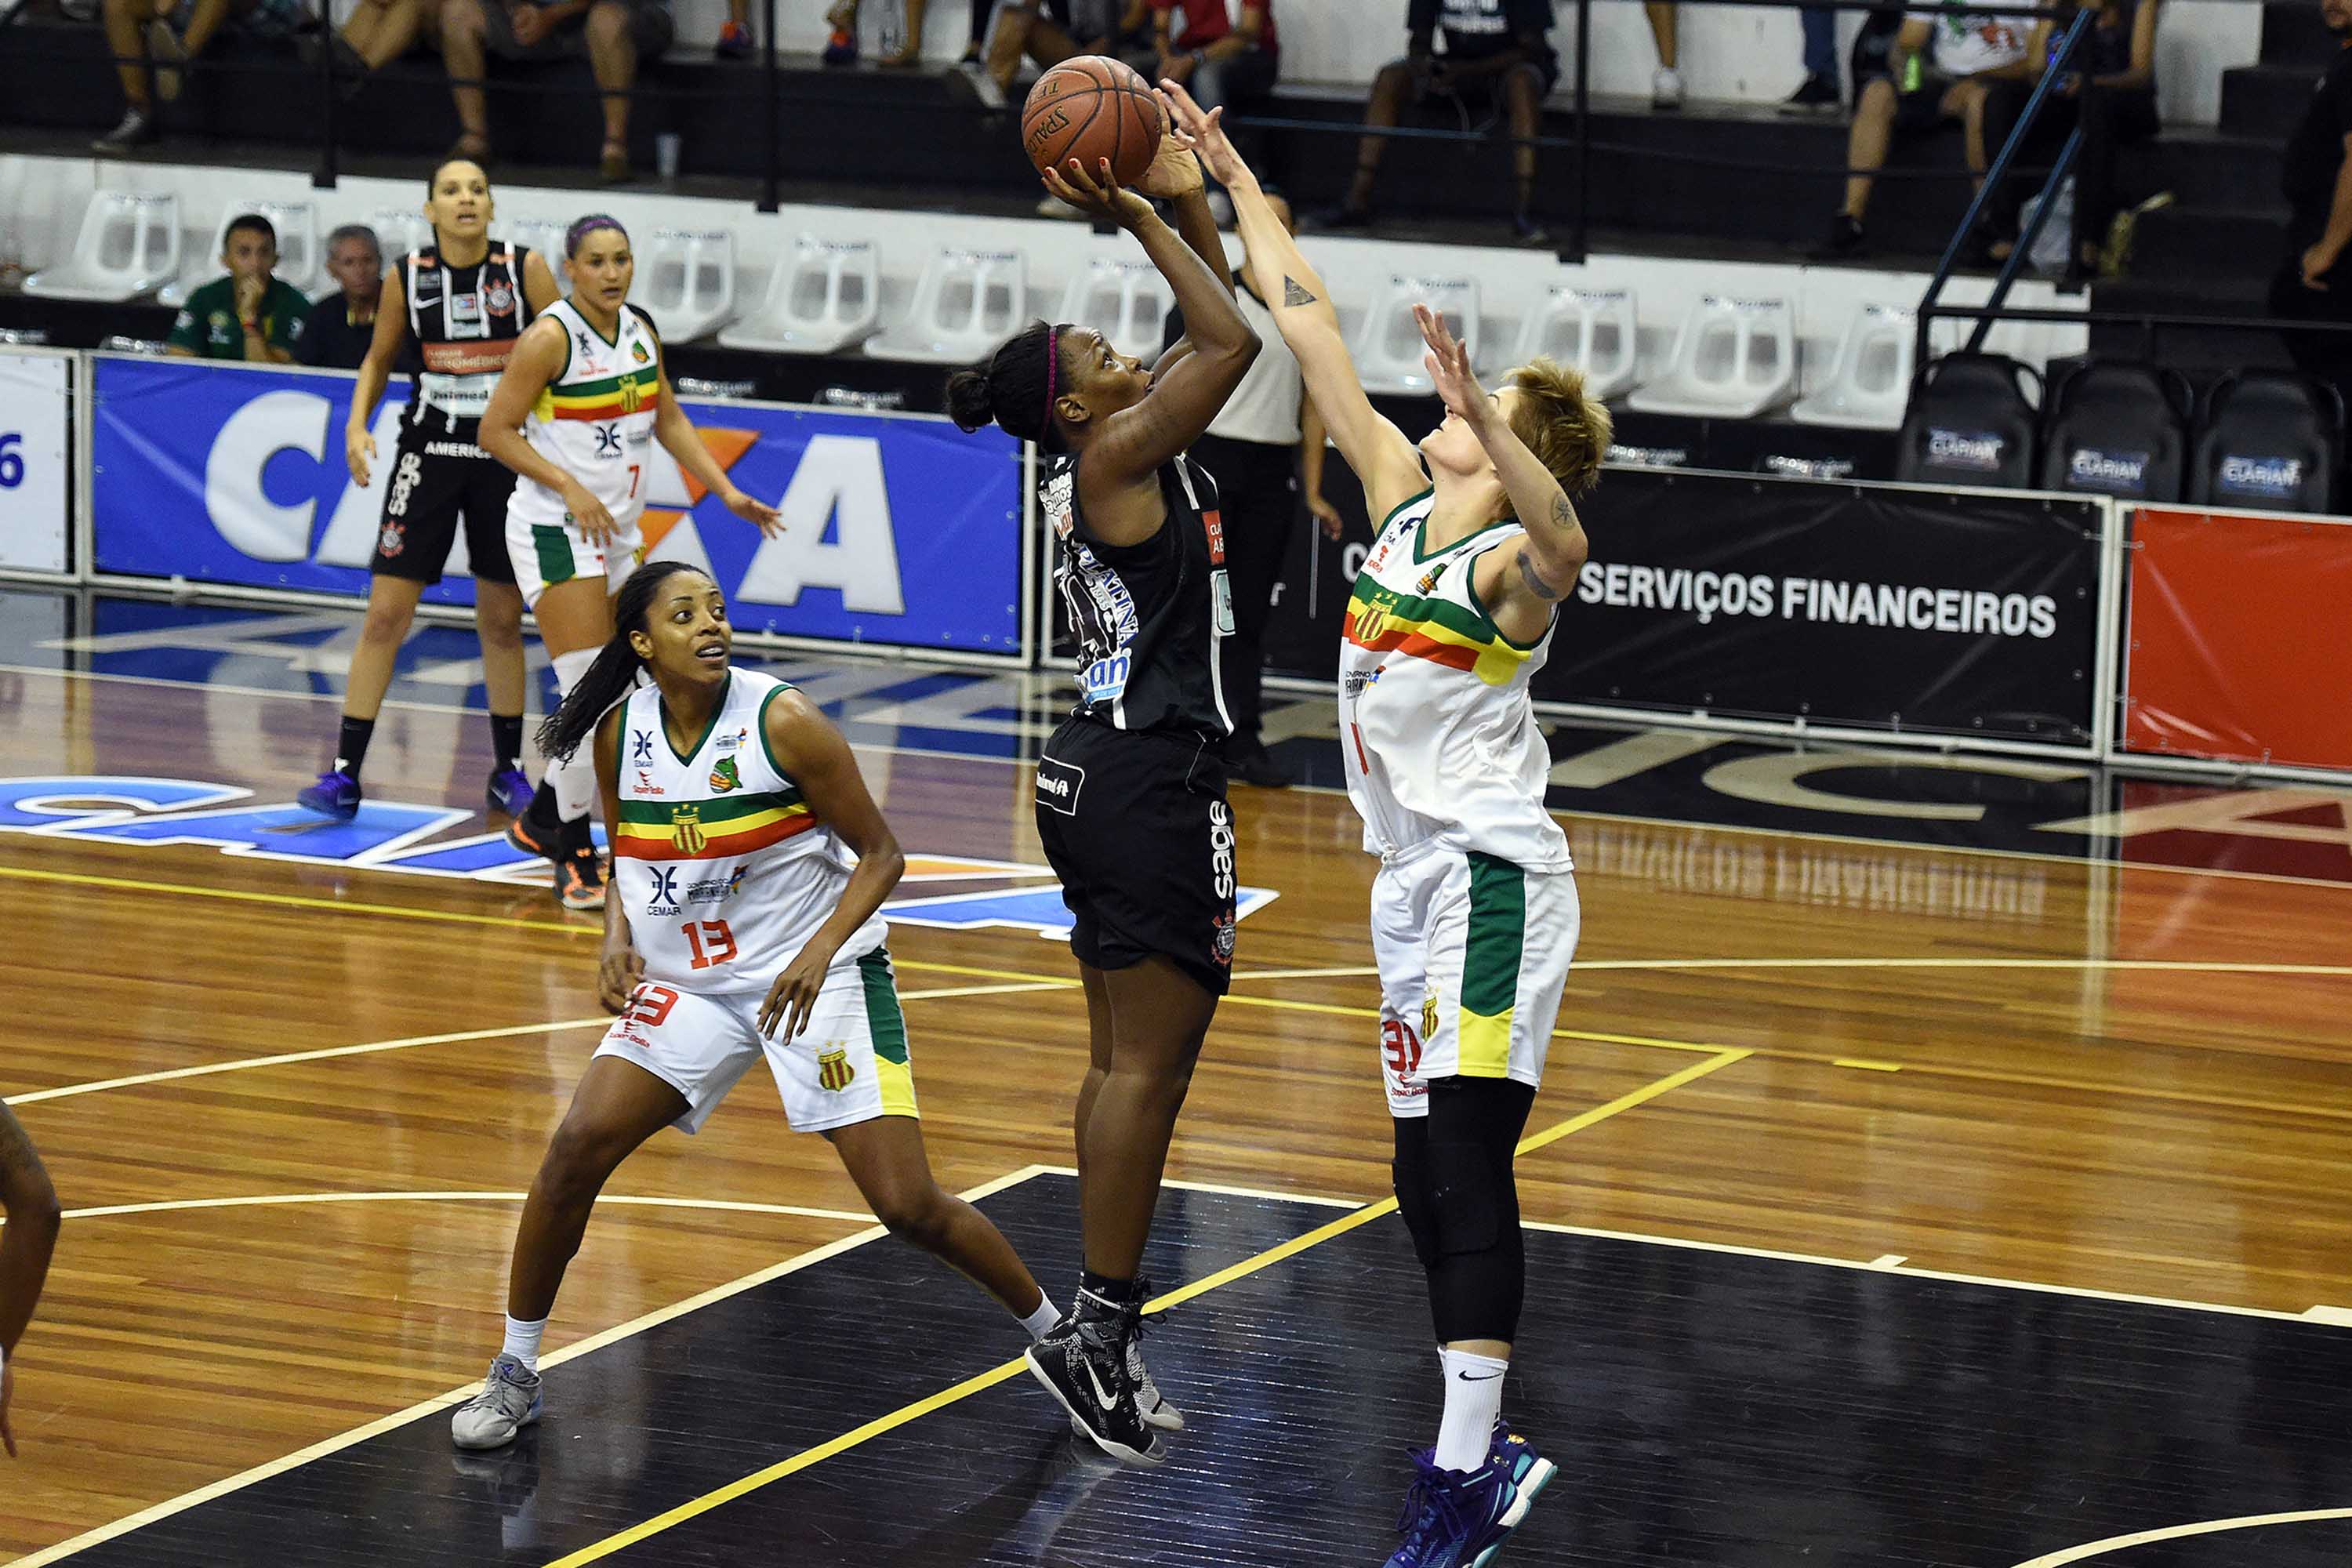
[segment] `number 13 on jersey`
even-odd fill
[[[738,956],[737,943],[726,921],[690,921],[684,923],[683,933],[691,952],[691,967],[698,971],[724,964]]]

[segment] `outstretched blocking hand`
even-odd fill
[[[1453,336],[1443,319],[1425,305],[1414,305],[1414,318],[1427,346],[1423,363],[1448,412],[1464,419],[1481,438],[1495,410],[1471,365],[1466,346]]]
[[[721,496],[722,503],[738,517],[757,526],[763,536],[770,539],[781,537],[785,531],[778,508],[760,500],[738,488],[731,487]]]
[[[1146,195],[1161,200],[1174,200],[1204,188],[1200,162],[1190,146],[1171,133],[1171,119],[1165,94],[1154,94],[1160,100],[1163,131],[1153,163],[1135,187]]]
[[[1090,217],[1128,228],[1153,216],[1150,201],[1141,194],[1122,187],[1114,176],[1108,159],[1098,159],[1097,172],[1090,175],[1076,157],[1044,172],[1041,177],[1049,193]]]
[[[1163,78],[1157,94],[1171,121],[1162,143],[1172,139],[1196,155],[1219,184],[1228,185],[1249,176],[1250,171],[1222,126],[1223,107],[1204,111],[1180,81]]]

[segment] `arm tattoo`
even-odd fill
[[[1523,547],[1517,557],[1517,566],[1524,584],[1532,595],[1544,601],[1556,601],[1563,597],[1566,590],[1555,587],[1539,574],[1528,552]]]
[[[1551,520],[1556,526],[1565,528],[1576,525],[1578,521],[1574,509],[1563,490],[1555,496],[1551,510]]]
[[[1318,297],[1298,283],[1295,279],[1285,276],[1283,304],[1286,308],[1310,305],[1318,302]]]

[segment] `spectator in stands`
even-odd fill
[[[2094,0],[2094,22],[2029,132],[2021,155],[2037,166],[2053,160],[2078,122],[2084,138],[2074,166],[2075,228],[2084,238],[2080,264],[2096,267],[2100,246],[2118,205],[2113,194],[2117,147],[2155,138],[2160,129],[2154,77],[2159,0]],[[1984,112],[1984,145],[1995,153],[2011,139],[2035,83],[2047,72],[2053,51],[2073,21],[2038,21],[2028,46],[2029,79],[1991,83]],[[2005,259],[2017,236],[2020,211],[2034,182],[2011,177],[1993,193],[1989,217],[1991,258]],[[2086,72],[2091,90],[2083,89]]]
[[[1229,110],[1269,93],[1278,75],[1279,44],[1269,0],[1242,0],[1237,26],[1224,0],[1149,0],[1152,11],[1153,45],[1159,59],[1150,79],[1171,79],[1184,86],[1204,110],[1224,107]],[[1173,17],[1181,10],[1184,21],[1181,32],[1175,28]]]
[[[1024,55],[1043,68],[1079,55],[1109,55],[1144,72],[1151,69],[1158,58],[1151,47],[1150,0],[1005,0],[998,7],[981,70],[948,77],[950,86],[970,91],[985,109],[1004,109]],[[1039,205],[1041,216],[1081,216],[1050,197]]]
[[[1373,132],[1360,142],[1357,168],[1344,205],[1322,218],[1321,227],[1362,228],[1375,221],[1371,199],[1387,139],[1377,131],[1396,125],[1407,101],[1454,108],[1467,124],[1473,100],[1487,112],[1502,109],[1516,143],[1514,166],[1517,188],[1512,226],[1520,239],[1539,243],[1547,237],[1531,213],[1538,156],[1531,140],[1538,132],[1541,104],[1559,77],[1559,61],[1547,37],[1553,17],[1549,0],[1410,0],[1407,15],[1408,53],[1382,68],[1375,79],[1364,121]],[[1444,32],[1444,51],[1433,53],[1434,34]]]
[[[127,104],[125,114],[117,127],[93,143],[94,152],[114,155],[157,139],[155,102],[174,100],[181,91],[182,68],[200,57],[227,26],[256,38],[289,38],[308,18],[302,0],[103,0],[103,25]]]
[[[190,293],[168,336],[166,353],[174,356],[273,363],[291,363],[306,326],[310,303],[299,289],[273,276],[278,256],[274,226],[262,216],[248,214],[234,218],[227,227],[221,259],[229,275],[204,284]]]
[[[832,30],[822,58],[826,65],[840,66],[854,64],[858,58],[857,20],[862,0],[837,0],[826,16]],[[898,49],[882,57],[877,63],[888,68],[912,68],[919,64],[919,49],[929,0],[904,0],[904,35]],[[962,70],[978,72],[994,0],[970,0],[969,40],[958,64]],[[740,7],[747,0],[730,0],[730,4]]]
[[[340,30],[325,31],[322,45],[318,36],[305,37],[300,42],[305,61],[316,66],[319,47],[331,47],[337,56],[337,70],[347,94],[355,90],[361,79],[407,52],[424,37],[438,8],[438,0],[360,0]]]
[[[360,367],[373,339],[376,313],[383,287],[383,259],[378,237],[367,226],[353,224],[337,227],[328,237],[327,268],[340,287],[338,292],[312,306],[296,351],[299,362],[308,366],[355,370]]]
[[[1844,205],[1833,219],[1828,242],[1817,255],[1826,260],[1861,255],[1865,246],[1864,224],[1876,171],[1884,166],[1893,140],[1957,123],[1963,127],[1967,166],[1980,177],[1988,163],[1983,114],[1994,83],[2027,78],[2027,34],[2018,19],[1955,10],[1912,16],[1904,25],[1888,57],[1892,74],[1862,85],[1849,141],[1849,179]]]
[[[2288,250],[2272,284],[2269,308],[2275,318],[2352,324],[2352,268],[2344,265],[2347,248],[2352,248],[2352,0],[2321,0],[2321,17],[2339,43],[2297,128],[2287,142],[2283,161],[2283,188],[2291,206]],[[2336,384],[2352,406],[2352,333],[2287,331],[2287,351],[2300,368]]]
[[[1672,0],[1645,0],[1644,8],[1660,63],[1654,74],[1651,104],[1654,110],[1676,111],[1683,107],[1684,86],[1678,68],[1678,11]]]
[[[749,24],[749,0],[728,0],[729,19],[723,24],[713,46],[713,56],[722,59],[740,60],[748,58],[753,51],[754,40]]]
[[[483,81],[488,54],[509,60],[545,60],[586,54],[604,98],[604,135],[599,160],[600,178],[606,184],[624,184],[632,177],[627,140],[630,98],[640,64],[665,53],[676,36],[667,0],[440,0],[439,36],[462,133],[448,155],[482,163],[491,155]]]
[[[1221,663],[1231,730],[1223,750],[1230,775],[1238,782],[1261,787],[1286,788],[1296,780],[1269,752],[1261,736],[1262,681],[1265,637],[1280,573],[1297,531],[1300,496],[1335,540],[1340,514],[1320,497],[1327,431],[1307,396],[1297,361],[1282,341],[1271,308],[1243,270],[1235,269],[1235,302],[1265,347],[1189,455],[1215,476],[1223,515],[1234,626]],[[1295,231],[1292,209],[1285,198],[1269,191],[1265,199],[1286,231]],[[1171,347],[1185,332],[1181,312],[1170,312],[1165,347]]]
[[[1806,5],[1800,12],[1803,43],[1802,60],[1804,74],[1801,83],[1780,107],[1783,114],[1832,113],[1843,107],[1836,58],[1836,11],[1825,7]]]

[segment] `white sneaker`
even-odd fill
[[[1168,1431],[1182,1431],[1185,1427],[1185,1418],[1181,1411],[1166,1400],[1152,1380],[1141,1355],[1139,1338],[1130,1337],[1126,1349],[1126,1369],[1136,1388],[1136,1400],[1139,1412],[1148,1425]]]
[[[457,1447],[472,1450],[492,1449],[511,1442],[522,1427],[537,1422],[542,1411],[541,1379],[515,1357],[502,1352],[492,1362],[480,1393],[457,1408],[452,1416],[452,1438]]]
[[[972,93],[983,108],[992,111],[1001,111],[1008,106],[1003,91],[979,62],[961,62],[956,68],[969,83]]]
[[[1654,75],[1651,105],[1654,110],[1670,111],[1681,110],[1684,100],[1684,83],[1677,68],[1660,67]]]

